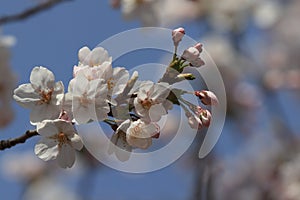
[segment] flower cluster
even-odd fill
[[[131,151],[136,148],[147,149],[152,145],[152,140],[160,137],[160,128],[158,124],[162,116],[167,115],[169,110],[173,109],[173,104],[179,104],[184,110],[191,127],[197,129],[203,126],[209,126],[211,119],[211,112],[182,98],[182,94],[191,94],[197,96],[204,105],[215,105],[219,102],[212,92],[203,90],[194,92],[183,91],[172,87],[172,83],[193,79],[192,74],[181,73],[185,67],[199,67],[205,64],[200,57],[202,45],[198,44],[184,51],[181,57],[177,57],[177,47],[185,33],[183,28],[173,30],[172,34],[175,50],[173,59],[162,78],[157,83],[150,81],[138,81],[138,72],[134,72],[130,77],[129,73],[124,67],[112,67],[112,59],[104,48],[98,47],[91,50],[87,47],[81,48],[78,53],[79,63],[73,67],[73,77],[70,81],[66,93],[62,81],[55,82],[54,73],[43,67],[35,67],[32,71],[30,77],[30,83],[20,85],[14,92],[14,99],[22,106],[31,110],[30,117],[30,122],[36,126],[41,139],[35,146],[35,154],[44,161],[56,160],[62,168],[72,167],[75,161],[75,150],[83,149],[83,142],[73,126],[93,122],[104,122],[111,126],[115,132],[111,139],[111,144],[108,153],[115,154],[118,159],[124,161],[129,159]]]

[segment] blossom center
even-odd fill
[[[138,126],[135,126],[133,129],[134,134],[136,135],[140,134],[141,130],[142,129]]]
[[[92,101],[91,99],[86,96],[88,95],[83,95],[80,99],[80,104],[86,107],[93,102]]]
[[[60,146],[67,143],[68,139],[66,135],[62,132],[60,133],[59,133],[57,137],[58,141],[58,142]]]
[[[110,79],[109,78],[107,82],[108,88],[108,90],[111,90],[115,85],[114,80],[115,79],[111,78]]]
[[[48,91],[40,91],[40,104],[45,104],[43,103],[48,104],[50,103],[53,91],[53,89],[52,89]]]
[[[147,97],[146,99],[141,101],[141,104],[144,109],[149,110],[152,105],[153,105],[153,103],[151,99],[149,100]]]

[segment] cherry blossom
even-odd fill
[[[80,124],[84,124],[89,122],[90,120],[95,121],[101,121],[106,118],[108,113],[110,109],[107,100],[107,87],[103,79],[97,79],[89,81],[86,77],[81,75],[82,76],[78,76],[70,81],[68,92],[65,97],[64,109],[70,113],[73,113],[73,117],[76,123]]]
[[[30,82],[32,83],[24,84],[20,85],[17,89],[14,90],[14,94],[13,96],[17,103],[26,108],[31,109],[30,117],[30,121],[33,125],[46,119],[56,119],[60,113],[62,100],[64,95],[64,87],[61,81],[55,83],[55,78],[53,73],[47,69],[43,67],[35,67],[32,71],[30,77]]]
[[[166,115],[167,114],[167,110],[170,106],[171,103],[167,100],[167,98],[170,92],[170,88],[169,84],[165,83],[156,83],[156,84],[150,81],[146,81],[146,82],[141,83],[138,89],[137,94],[137,98],[135,98],[134,103],[135,109],[138,115],[141,116],[142,120],[146,121],[147,122],[151,122],[149,121],[155,122],[159,121],[162,115]]]
[[[146,149],[150,147],[152,143],[152,138],[157,136],[159,133],[159,126],[153,123],[147,124],[141,120],[136,120],[138,121],[131,122],[131,123],[126,132],[126,140],[130,146],[142,149]]]
[[[65,168],[72,167],[75,161],[75,149],[80,150],[84,147],[80,137],[77,134],[72,124],[60,119],[55,120],[45,120],[42,122],[37,124],[37,132],[41,135],[41,139],[35,146],[34,150],[36,155],[42,160],[47,161],[56,159],[60,167]]]

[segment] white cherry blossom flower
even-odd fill
[[[147,124],[139,119],[139,120],[132,122],[131,123],[126,132],[126,140],[130,146],[137,148],[144,149],[145,149],[149,148],[152,144],[152,138],[157,136],[159,133],[159,128],[157,124],[151,123]]]
[[[85,76],[78,76],[71,80],[69,86],[69,90],[65,98],[64,109],[69,113],[73,113],[73,117],[76,123],[80,124],[84,124],[90,121],[100,121],[107,118],[107,114],[110,110],[109,106],[107,102],[107,87],[103,79],[97,79],[89,81]]]
[[[20,85],[14,92],[13,96],[17,103],[26,108],[31,109],[30,118],[31,123],[35,124],[42,121],[46,119],[55,119],[58,117],[61,110],[61,104],[63,99],[64,93],[64,87],[61,81],[55,83],[55,78],[53,73],[47,69],[43,67],[35,67],[32,71],[30,77],[30,82],[32,83],[24,84]]]
[[[80,150],[84,147],[81,138],[77,135],[75,130],[72,124],[60,119],[54,120],[45,120],[42,122],[37,124],[37,132],[41,135],[41,139],[35,146],[34,150],[36,155],[42,160],[47,161],[56,159],[60,167],[65,168],[72,167],[75,161],[75,149]]]
[[[154,84],[154,83],[150,81],[145,81],[147,82],[142,82],[139,87],[137,92],[137,96],[134,101],[134,104],[136,112],[140,117],[141,115],[142,120],[148,122],[156,122],[160,120],[162,115],[168,114],[167,113],[167,109],[170,108],[171,103],[167,99],[168,96],[170,92],[170,87],[168,83],[158,83]]]

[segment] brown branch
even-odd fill
[[[23,11],[23,12],[11,15],[0,17],[0,25],[7,24],[5,23],[13,22],[26,19],[27,18],[40,12],[51,8],[60,3],[70,1],[72,0],[47,0],[47,1],[40,3],[37,5],[33,7]]]
[[[4,150],[8,148],[10,148],[16,145],[21,143],[25,143],[27,139],[31,138],[31,137],[39,135],[37,131],[35,130],[27,130],[26,133],[19,137],[13,139],[5,140],[1,140],[0,143],[0,150]]]

